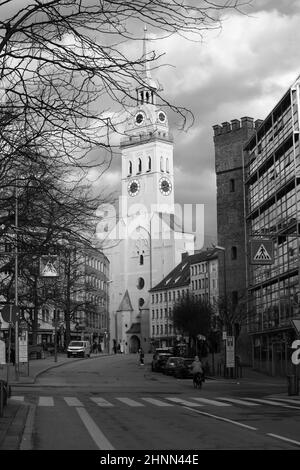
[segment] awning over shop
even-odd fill
[[[141,327],[140,323],[133,323],[130,328],[130,329],[126,331],[126,334],[139,334],[141,331]]]

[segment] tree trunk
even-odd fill
[[[39,277],[35,276],[34,285],[34,308],[32,326],[32,344],[35,346],[37,343],[38,322],[38,314],[39,310],[38,303],[38,288],[37,284],[38,282],[38,278]]]

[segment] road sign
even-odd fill
[[[298,335],[300,335],[300,319],[291,319],[291,322]]]
[[[18,349],[19,353],[19,363],[27,363],[28,361],[28,332],[26,329],[22,329],[24,330],[21,330],[21,334],[19,337],[19,345]]]
[[[0,341],[0,364],[6,364],[6,353],[5,342],[1,340]]]
[[[269,239],[253,239],[250,241],[251,253],[251,264],[262,265],[269,265],[274,263],[274,248],[273,241]]]
[[[40,276],[43,277],[49,277],[51,278],[60,276],[59,275],[59,265],[58,256],[54,255],[49,255],[45,256],[40,257]]]
[[[5,305],[2,310],[1,313],[3,320],[8,323],[11,321],[13,323],[17,322],[16,321],[16,319],[19,314],[19,307],[18,307],[14,305]]]
[[[234,337],[232,336],[227,336],[226,341],[226,367],[231,368],[235,366],[235,350]]]

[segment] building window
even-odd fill
[[[234,179],[230,179],[229,183],[230,191],[231,192],[235,192],[235,181]]]
[[[139,264],[142,265],[144,264],[144,256],[142,255],[140,255],[140,259]]]
[[[232,291],[232,303],[234,308],[237,305],[238,301],[238,292],[236,291]]]
[[[155,317],[155,312],[156,311],[152,310],[152,319],[156,318]]]
[[[159,298],[157,293],[156,296],[156,303],[158,303],[158,298]]]
[[[162,320],[163,316],[163,311],[164,310],[160,309],[160,317]]]
[[[155,333],[155,327],[156,326],[152,325],[152,334],[154,337]]]
[[[162,293],[160,293],[160,302],[162,302],[163,298],[162,297]]]
[[[237,259],[237,248],[236,246],[232,246],[231,249],[231,259],[233,260]]]
[[[138,281],[137,288],[140,290],[144,288],[145,283],[144,279],[140,277],[139,279],[138,277]]]
[[[151,171],[151,158],[149,155],[148,160],[148,171]]]
[[[142,307],[144,305],[144,301],[145,302],[143,298],[139,298],[139,307]]]
[[[142,162],[140,157],[138,160],[138,173],[141,173],[142,171]]]

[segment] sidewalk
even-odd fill
[[[28,426],[32,426],[32,416],[34,411],[32,405],[14,400],[10,398],[6,407],[4,407],[4,413],[0,420],[0,450],[11,450],[30,449],[30,443],[26,440],[27,430]],[[23,386],[27,384],[33,384],[39,375],[48,370],[57,367],[77,361],[87,360],[83,358],[67,358],[67,354],[57,354],[57,362],[54,361],[54,356],[50,356],[44,359],[31,360],[29,363],[29,375],[27,375],[28,369],[24,367],[20,367],[20,374],[18,380],[16,380],[14,365],[10,364],[9,369],[9,384],[13,387]],[[0,366],[0,379],[7,381],[7,366]],[[91,353],[91,358],[103,357],[109,355],[105,353],[95,354]]]
[[[251,369],[251,367],[242,367],[242,377],[230,378],[231,377],[225,378],[221,375],[217,375],[208,378],[219,380],[224,380],[225,382],[234,381],[234,382],[259,384],[272,385],[281,385],[287,387],[287,376],[271,376],[261,372]]]
[[[24,384],[30,384],[35,383],[37,377],[42,373],[50,369],[61,366],[64,364],[69,363],[76,361],[84,360],[84,358],[68,358],[66,354],[61,353],[57,355],[57,362],[55,362],[54,356],[49,356],[43,359],[29,360],[29,376],[27,365],[21,365],[19,369],[19,376],[17,380],[15,372],[15,367],[10,363],[9,370],[9,385],[16,386]],[[7,381],[7,365],[0,367],[0,379]],[[101,353],[97,354],[91,353],[91,358],[101,357],[107,356],[107,353]]]

